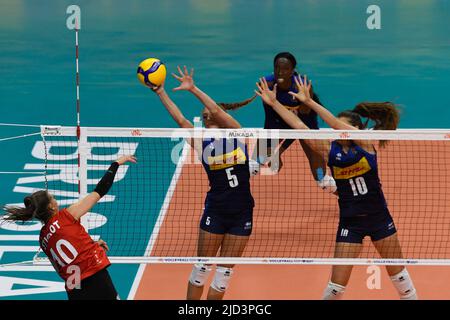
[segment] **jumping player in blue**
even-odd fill
[[[246,145],[237,139],[205,139],[201,141],[195,141],[191,138],[188,142],[201,157],[202,163],[209,179],[210,189],[206,195],[204,212],[201,218],[197,249],[199,257],[215,257],[220,248],[220,256],[227,257],[241,257],[252,231],[254,202],[250,188],[250,182],[249,159]],[[230,106],[224,104],[220,106],[194,84],[193,69],[189,75],[186,66],[183,71],[178,67],[179,75],[172,74],[181,84],[173,91],[184,90],[189,91],[201,101],[204,106],[202,117],[206,128],[241,128],[240,124],[222,109]],[[232,274],[234,265],[217,265],[214,278],[209,289],[207,298],[213,300],[222,299],[227,288]],[[187,299],[200,299],[203,292],[204,285],[212,269],[210,265],[195,264],[188,282]],[[181,128],[193,128],[192,123],[184,117],[179,109],[167,94],[163,85],[154,90],[170,114]],[[239,104],[249,103],[253,99],[249,99]]]
[[[289,52],[280,52],[273,59],[274,73],[265,77],[270,89],[276,84],[277,88],[276,98],[284,107],[296,115],[311,129],[319,129],[318,122],[317,113],[306,106],[294,96],[290,95],[289,92],[296,92],[297,90],[294,79],[299,76],[296,70],[297,62],[295,57]],[[322,156],[310,148],[304,141],[300,140],[300,143],[308,159],[311,171],[314,178],[322,189],[326,189],[331,192],[335,192],[335,185],[333,179],[326,174],[326,164]],[[289,139],[285,139],[281,144],[277,150],[277,146],[272,146],[271,140],[267,140],[267,155],[258,151],[258,162],[263,163],[267,161],[266,156],[275,158],[279,161],[270,161],[269,164],[274,171],[279,171],[283,164],[281,156],[295,140]],[[269,105],[263,102],[265,116],[264,129],[292,129]],[[320,103],[319,97],[315,94],[311,87],[311,95],[313,100]],[[272,149],[276,150],[272,155]]]
[[[377,156],[373,141],[353,140],[339,140],[331,142],[320,140],[305,140],[311,148],[324,155],[328,154],[328,164],[336,181],[340,212],[340,219],[336,237],[335,258],[356,258],[360,255],[362,248],[362,241],[365,236],[370,236],[373,243],[382,258],[399,259],[403,258],[402,252],[393,220],[388,209],[381,185],[378,173]],[[399,117],[398,111],[392,103],[360,103],[351,111],[342,112],[336,117],[325,108],[311,99],[310,93],[311,83],[305,78],[305,82],[300,78],[295,79],[299,91],[289,93],[317,113],[331,128],[339,130],[358,130],[367,127],[362,123],[361,116],[376,122],[375,129],[393,130],[397,128]],[[265,79],[261,79],[258,88],[257,94],[269,105],[294,129],[310,129],[301,120],[283,107],[276,99],[276,87],[271,91]],[[332,268],[331,278],[324,292],[323,299],[330,300],[341,299],[350,277],[353,266],[337,265]],[[405,266],[385,266],[388,273],[401,298],[410,300],[417,299],[416,290]],[[381,141],[379,145],[383,146],[385,142]]]

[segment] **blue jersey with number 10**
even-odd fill
[[[386,201],[383,193],[378,173],[377,159],[377,155],[369,153],[358,145],[352,142],[348,151],[344,152],[342,145],[333,140],[329,155],[328,165],[336,182],[337,190],[339,197],[340,217],[347,217],[372,214],[383,212],[387,207]]]
[[[205,200],[205,208],[215,210],[219,210],[225,213],[232,213],[241,211],[245,209],[254,207],[254,200],[251,194],[250,185],[249,159],[246,145],[237,139],[216,139],[212,138],[203,140],[203,148],[202,163],[208,176],[210,187]]]

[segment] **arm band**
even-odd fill
[[[107,194],[113,183],[114,179],[114,178],[119,167],[119,165],[117,162],[113,162],[107,171],[99,182],[94,190],[96,192],[102,197]]]

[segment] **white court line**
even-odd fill
[[[19,266],[0,266],[0,272],[55,272],[55,269],[51,266],[39,266],[33,265],[27,266],[23,266],[17,265]]]
[[[190,149],[190,145],[186,142],[183,147],[181,158],[178,162],[174,173],[167,192],[152,233],[146,248],[145,252],[151,254],[154,245],[159,234],[159,232],[170,204],[173,195],[178,181],[182,171],[182,168],[189,153]],[[126,300],[134,300],[134,298],[141,280],[147,264],[140,264],[139,268],[128,296]]]
[[[39,235],[0,235],[0,241],[38,241],[39,239]]]
[[[0,174],[45,174],[45,172],[29,172],[25,171],[21,172],[6,172],[2,171],[1,173],[0,171]]]
[[[4,253],[7,252],[37,252],[37,251],[39,248],[39,246],[0,246],[0,261],[2,258]]]

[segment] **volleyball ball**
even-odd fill
[[[138,67],[137,72],[137,76],[140,82],[144,85],[149,87],[160,86],[164,81],[166,77],[166,68],[164,64],[158,59],[154,58],[150,58],[141,62]]]

